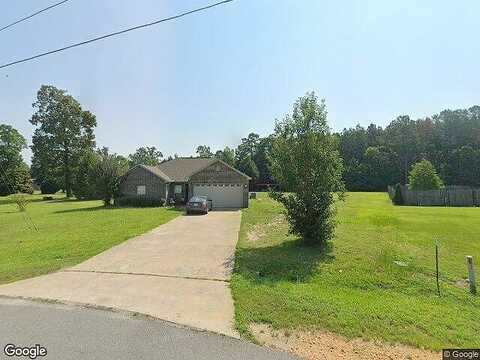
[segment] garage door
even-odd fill
[[[208,184],[198,184],[194,185],[193,194],[197,196],[206,196],[210,200],[212,200],[213,208],[238,208],[243,207],[243,184],[218,184],[214,185]]]

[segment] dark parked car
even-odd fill
[[[207,214],[209,210],[213,209],[212,208],[212,204],[206,197],[198,196],[193,196],[188,202],[186,205],[186,212],[187,214],[196,213],[200,213]]]

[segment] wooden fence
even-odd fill
[[[480,206],[480,189],[476,189],[460,186],[451,186],[443,188],[439,190],[417,191],[409,190],[407,186],[403,185],[401,189],[402,196],[404,201],[404,205],[417,206],[444,206],[471,207]],[[388,192],[390,199],[393,199],[395,192],[395,186],[388,186]]]

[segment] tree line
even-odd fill
[[[38,91],[30,123],[35,126],[31,147],[33,154],[30,170],[22,159],[21,152],[27,145],[25,138],[11,126],[0,123],[0,196],[18,192],[33,192],[31,176],[44,193],[53,193],[59,190],[65,191],[67,197],[74,196],[81,199],[102,198],[108,203],[111,199],[118,179],[132,167],[139,164],[154,165],[178,157],[174,155],[166,157],[154,146],[141,147],[127,157],[112,153],[106,148],[97,146],[95,139],[96,118],[94,114],[82,108],[79,102],[64,90],[44,85]],[[365,128],[359,125],[331,135],[343,161],[343,180],[348,191],[385,191],[388,185],[408,183],[408,176],[414,164],[424,159],[430,161],[445,184],[480,187],[480,105],[466,109],[446,110],[430,117],[414,120],[407,115],[399,116],[384,128],[373,124]],[[200,145],[195,149],[198,157],[216,157],[244,172],[252,178],[252,188],[257,189],[262,188],[262,184],[275,184],[279,182],[272,174],[272,154],[276,133],[263,137],[255,133],[249,133],[235,149],[226,146],[221,150],[214,151],[207,145]],[[115,180],[111,180],[112,174],[116,174]]]
[[[388,185],[408,183],[408,175],[414,164],[424,159],[431,162],[445,184],[480,187],[480,106],[474,106],[467,109],[445,110],[430,117],[414,120],[407,115],[400,116],[395,119],[385,128],[372,124],[365,128],[359,125],[336,134],[339,144],[340,153],[345,165],[344,178],[347,189],[351,191],[385,191]]]

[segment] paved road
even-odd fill
[[[41,359],[81,360],[85,359],[146,360],[158,359],[187,360],[244,359],[267,360],[279,360],[296,359],[292,356],[282,352],[277,352],[239,340],[224,336],[182,328],[162,321],[134,318],[129,314],[81,308],[70,306],[47,304],[18,300],[0,298],[0,359],[21,359],[4,356],[3,349],[9,342],[19,346],[31,346],[39,344],[47,349],[47,356],[36,358]]]
[[[181,216],[147,233],[129,240],[102,253],[74,267],[59,272],[0,286],[0,295],[57,300],[64,302],[91,304],[137,312],[196,328],[204,329],[232,336],[238,336],[233,327],[234,308],[229,285],[234,253],[240,227],[241,215],[240,211],[214,211],[205,216]]]

